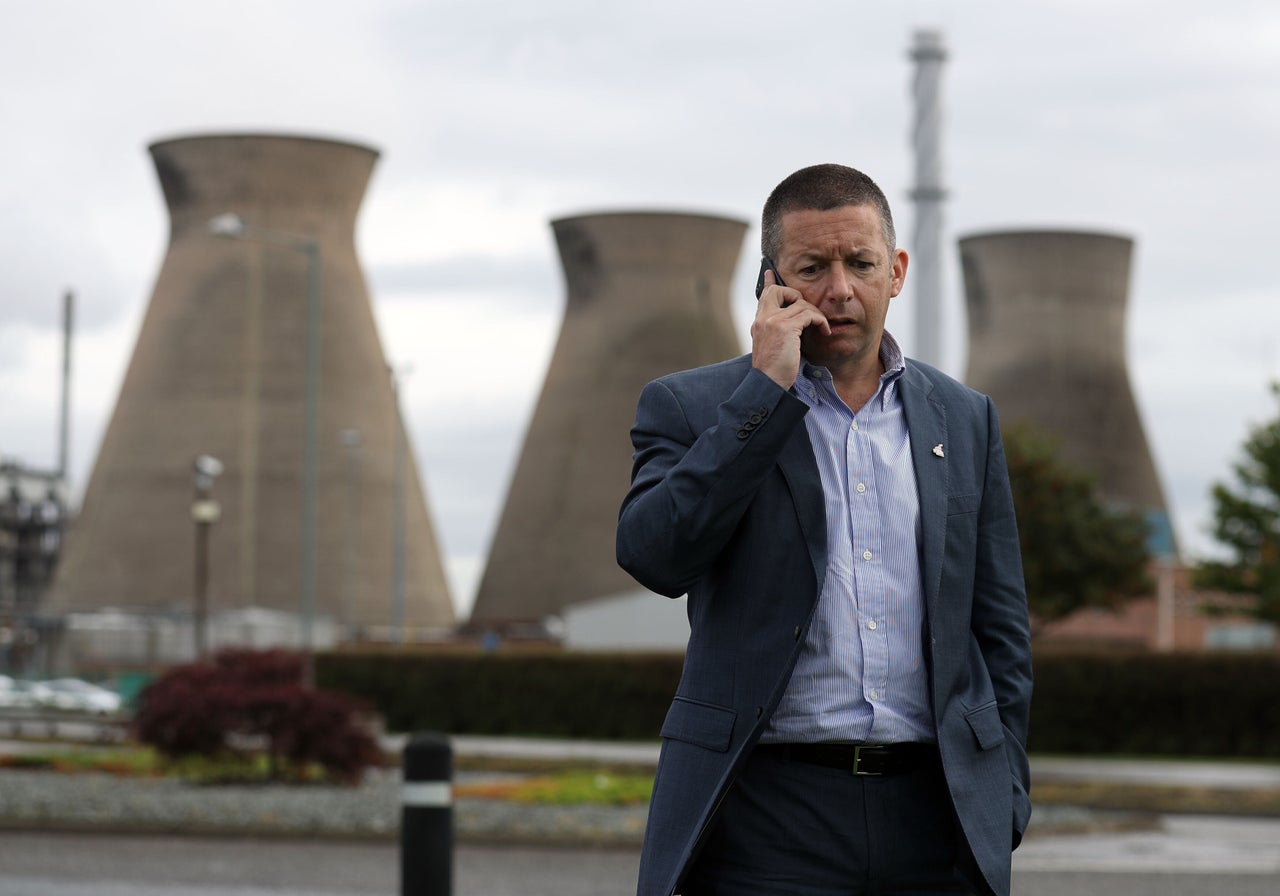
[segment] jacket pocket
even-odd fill
[[[726,752],[729,747],[737,712],[727,708],[700,702],[677,696],[670,708],[660,732],[662,737],[681,741],[719,752]]]
[[[1004,728],[996,702],[992,701],[967,712],[965,718],[976,738],[981,750],[991,750],[1003,744],[1005,737]]]
[[[980,503],[980,495],[975,493],[967,494],[952,495],[948,497],[948,506],[947,511],[948,515],[972,513],[978,510]]]

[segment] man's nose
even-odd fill
[[[825,298],[835,301],[847,301],[853,296],[852,279],[849,273],[843,266],[834,265],[830,268],[825,285]]]

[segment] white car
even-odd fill
[[[0,675],[0,708],[26,708],[38,705],[37,690],[33,682],[22,680],[16,680],[6,675]]]
[[[52,708],[87,712],[103,715],[113,714],[121,710],[122,700],[117,693],[79,679],[64,678],[35,683],[34,688],[36,699],[41,705]]]

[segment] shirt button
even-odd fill
[[[872,689],[869,693],[869,698],[872,700],[879,700],[879,694],[877,689]]]
[[[856,432],[859,428],[857,423],[855,420],[852,425],[852,430]]]
[[[868,628],[873,631],[877,629],[879,624],[874,620],[868,621]]]
[[[864,550],[863,555],[862,553],[862,558],[867,561],[871,560],[873,555],[869,550]]]
[[[867,489],[866,485],[863,483],[858,483],[855,490],[859,493],[865,493]]]

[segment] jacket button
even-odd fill
[[[737,437],[740,439],[745,439],[749,437],[750,431],[746,429],[739,429],[737,432]]]
[[[801,635],[802,631],[802,626],[796,626],[794,630],[794,638],[799,639]]]

